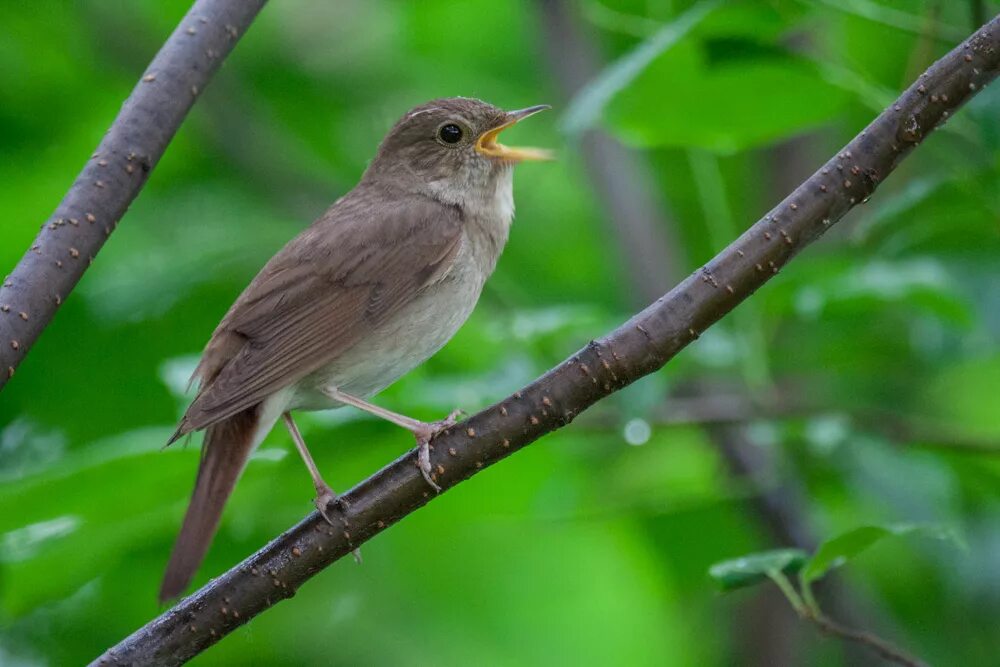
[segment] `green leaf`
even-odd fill
[[[802,571],[801,577],[805,585],[822,577],[831,570],[842,565],[851,559],[888,537],[901,536],[917,533],[936,538],[960,543],[960,539],[952,528],[936,524],[891,524],[862,526],[843,533],[822,543]]]
[[[771,572],[782,572],[790,575],[799,571],[808,559],[808,554],[801,549],[780,549],[750,554],[739,558],[723,561],[712,565],[709,570],[709,575],[718,582],[724,590],[732,590],[753,585],[765,580]]]
[[[570,134],[578,133],[594,125],[611,99],[624,89],[655,59],[673,46],[704,18],[719,5],[718,0],[703,0],[671,22],[666,24],[633,50],[612,64],[579,92],[571,101],[562,121],[563,129]]]
[[[843,89],[826,81],[815,64],[796,56],[782,52],[750,50],[738,58],[712,59],[705,44],[687,39],[667,54],[651,63],[629,88],[621,93],[608,110],[608,119],[614,132],[626,143],[642,147],[670,147],[701,148],[723,153],[729,153],[773,142],[829,122],[840,114],[849,96]]]

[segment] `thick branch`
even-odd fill
[[[814,175],[704,267],[612,333],[591,343],[527,387],[437,437],[431,459],[439,483],[446,490],[569,421],[593,403],[659,368],[774,275],[796,254],[858,203],[865,200],[914,146],[997,74],[1000,67],[1000,20],[998,16],[933,66],[887,110]],[[181,664],[272,605],[292,595],[307,579],[433,498],[416,467],[416,452],[409,452],[348,492],[347,529],[333,529],[315,512],[244,561],[139,630],[99,658],[96,664]]]
[[[197,0],[150,64],[88,162],[19,264],[0,286],[0,386],[1,390],[68,296],[146,182],[193,103],[267,0]]]

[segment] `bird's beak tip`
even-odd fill
[[[524,161],[541,161],[554,160],[556,155],[550,150],[535,148],[518,148],[505,146],[496,141],[497,137],[503,130],[516,124],[522,120],[540,112],[551,109],[550,105],[543,104],[506,112],[506,120],[497,127],[487,131],[480,136],[476,143],[476,150],[482,155],[514,163]]]
[[[543,111],[552,109],[551,105],[545,104],[542,104],[507,112],[507,117],[515,123]]]

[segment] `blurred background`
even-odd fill
[[[160,451],[187,401],[183,385],[218,319],[266,259],[356,182],[385,132],[409,107],[438,96],[473,95],[509,109],[548,102],[556,109],[512,130],[508,143],[556,148],[559,162],[521,165],[515,178],[517,216],[509,245],[471,320],[442,352],[382,394],[379,403],[417,417],[438,418],[457,405],[471,412],[500,399],[617,324],[709,259],[856,134],[926,67],[1000,9],[988,0],[755,0],[697,3],[690,0],[272,1],[198,103],[118,230],[0,398],[0,665],[80,665],[159,613],[155,593],[194,480],[199,442]],[[205,652],[194,664],[409,665],[879,665],[875,655],[818,634],[769,583],[722,594],[707,572],[714,562],[780,546],[806,549],[857,526],[915,524],[945,528],[956,540],[915,535],[881,542],[821,581],[816,598],[831,618],[878,634],[934,664],[994,665],[1000,650],[1000,268],[1000,86],[995,84],[929,138],[871,199],[663,370],[594,407],[569,426],[453,490],[363,547],[364,564],[340,561],[281,604]],[[189,7],[185,0],[4,0],[0,5],[0,274],[14,266],[100,139],[147,63]],[[196,583],[227,570],[312,509],[313,487],[284,430],[276,429],[252,459]],[[413,446],[405,432],[355,411],[302,415],[299,422],[328,482],[345,490]]]

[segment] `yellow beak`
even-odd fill
[[[510,162],[550,160],[554,159],[554,155],[550,150],[535,148],[521,148],[509,147],[497,142],[497,136],[505,129],[514,125],[525,118],[544,110],[550,109],[550,105],[539,105],[506,113],[505,119],[500,125],[485,132],[477,139],[475,146],[476,151],[485,156]]]

